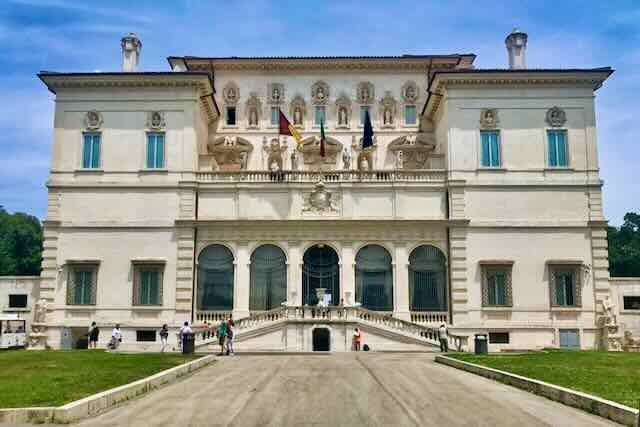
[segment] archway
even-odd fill
[[[330,332],[329,328],[320,327],[313,329],[312,336],[312,351],[330,351]]]
[[[250,304],[249,306],[251,311],[261,311],[270,310],[279,307],[286,299],[286,290],[287,284],[286,273],[286,256],[282,249],[274,245],[268,244],[259,247],[251,254],[250,275]]]
[[[447,311],[446,269],[445,257],[439,249],[430,245],[424,245],[416,248],[412,251],[409,257],[409,277],[410,311]]]
[[[208,310],[227,311],[233,309],[234,265],[234,258],[232,252],[223,245],[214,244],[205,248],[200,254],[198,258],[198,273],[197,306],[198,310]]]
[[[360,303],[365,308],[377,311],[393,311],[393,278],[391,261],[391,257],[387,250],[383,247],[378,245],[367,245],[360,249],[356,257],[356,301]]]
[[[316,293],[316,289],[321,288],[327,289],[326,293],[331,295],[331,305],[338,305],[340,300],[339,258],[335,250],[327,245],[314,245],[305,251],[303,258],[303,268],[302,301],[303,305],[316,305],[318,301]]]

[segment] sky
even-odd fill
[[[640,111],[637,105],[640,93],[640,0],[620,1],[483,1],[429,0],[359,1],[174,0],[124,1],[2,0],[0,11],[0,173],[0,205],[11,212],[27,212],[45,220],[47,200],[45,184],[50,162],[53,118],[53,96],[36,77],[38,71],[119,71],[121,67],[120,38],[129,32],[136,32],[142,40],[141,69],[146,71],[169,70],[166,56],[386,55],[476,53],[476,68],[507,67],[507,59],[504,38],[515,26],[529,34],[527,61],[529,67],[569,68],[610,66],[617,70],[596,94],[599,160],[604,187],[605,214],[612,225],[621,225],[625,212],[640,211]]]

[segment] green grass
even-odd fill
[[[123,385],[197,358],[198,356],[169,353],[164,354],[156,353],[123,354],[106,352],[99,350],[75,350],[73,351],[8,351],[0,352],[0,407],[7,408],[43,406],[57,406],[118,386]]]
[[[489,367],[591,394],[638,409],[640,398],[640,353],[597,352],[593,351],[551,351],[547,352],[512,355],[503,354],[478,356],[471,354],[457,353],[450,356],[464,361]]]

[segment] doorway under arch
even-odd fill
[[[329,328],[321,327],[313,329],[312,334],[312,351],[316,352],[317,351],[330,351],[330,332]]]
[[[303,305],[317,305],[318,301],[316,293],[316,289],[321,288],[326,288],[326,294],[331,294],[331,304],[335,305],[339,304],[340,300],[339,258],[335,250],[329,246],[325,245],[314,245],[306,250],[303,257],[302,294],[302,301]]]

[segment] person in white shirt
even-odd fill
[[[120,325],[118,324],[117,323],[112,331],[111,341],[110,345],[111,349],[117,350],[122,340],[122,334],[120,330]]]
[[[440,348],[441,352],[448,352],[448,332],[446,327],[445,324],[442,324],[439,329],[439,334]]]
[[[179,332],[179,336],[180,340],[179,339],[179,344],[182,345],[183,338],[185,334],[189,334],[194,332],[190,326],[188,321],[185,321]]]

